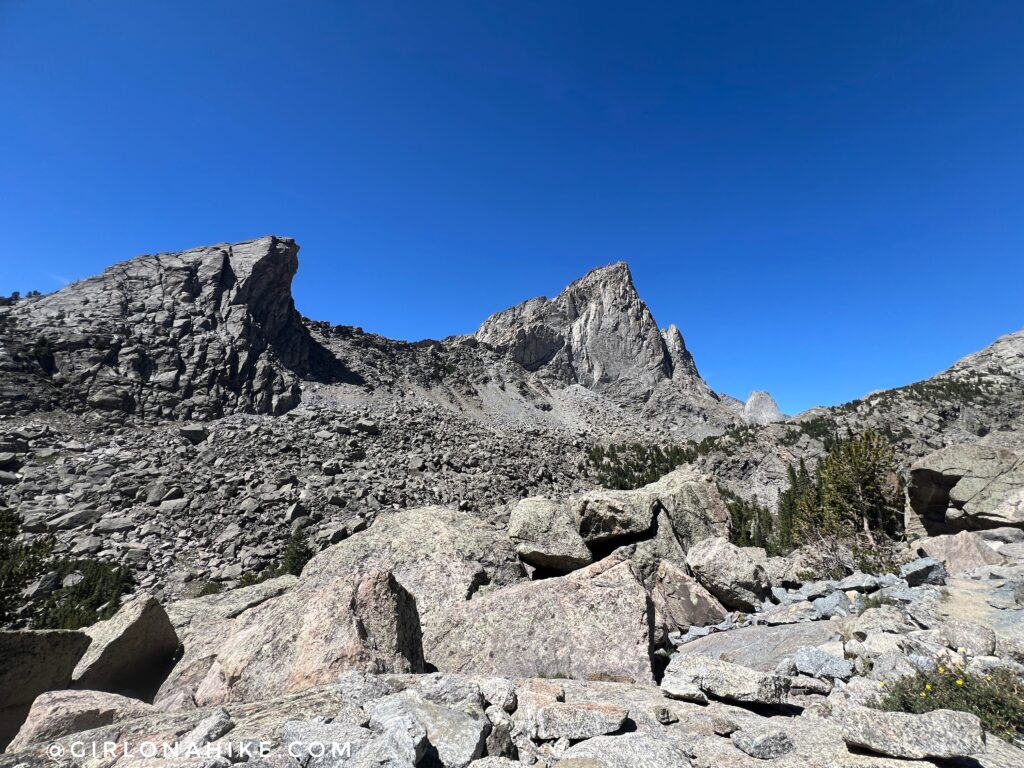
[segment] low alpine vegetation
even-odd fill
[[[53,554],[54,543],[52,537],[41,537],[29,542],[21,541],[22,519],[14,512],[0,507],[0,626],[29,626],[35,629],[76,629],[110,617],[119,607],[121,597],[131,591],[133,581],[129,570],[100,560],[55,558]],[[37,599],[26,598],[26,591],[30,584],[41,577],[54,586]]]
[[[639,488],[655,481],[683,464],[694,461],[698,454],[695,447],[688,444],[664,446],[635,443],[624,444],[596,445],[587,454],[584,466],[602,487],[626,490]]]
[[[939,664],[933,672],[922,672],[893,683],[883,684],[883,692],[875,703],[877,708],[887,711],[921,714],[939,709],[948,709],[964,711],[975,715],[980,719],[985,730],[1010,742],[1024,738],[1024,679],[1007,669],[999,668],[985,674],[973,674]]]

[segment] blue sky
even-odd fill
[[[736,395],[768,388],[789,413],[926,377],[1024,323],[1024,4],[1017,2],[706,3],[502,2],[190,2],[0,0],[0,229],[4,234],[0,291],[51,290],[129,256],[276,233],[296,237],[302,247],[295,291],[298,308],[309,316],[410,340],[471,331],[491,312],[538,294],[552,295],[594,266],[625,259],[660,325],[678,324],[711,386]]]

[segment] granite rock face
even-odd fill
[[[712,538],[700,541],[688,552],[686,562],[700,583],[726,607],[737,610],[752,611],[768,596],[771,585],[765,568],[746,550],[732,544],[723,538]]]
[[[125,692],[140,698],[152,696],[162,674],[166,673],[178,649],[179,639],[163,607],[151,595],[139,594],[122,606],[114,616],[89,627],[85,630],[91,639],[88,649],[74,670],[73,679],[76,686],[81,688],[116,693]],[[149,680],[139,670],[150,670]]]
[[[444,622],[431,648],[427,650],[428,659],[441,671],[524,677],[528,676],[619,679],[646,682],[653,681],[653,611],[649,599],[632,566],[627,561],[614,565],[596,564],[564,576],[507,587],[452,606],[445,613]]]
[[[198,248],[178,253],[143,256],[112,266],[104,272],[15,308],[8,320],[18,334],[1,338],[0,367],[34,385],[26,387],[29,397],[72,410],[90,409],[120,411],[153,418],[208,419],[232,413],[284,413],[299,401],[298,373],[305,373],[322,360],[292,303],[290,284],[298,264],[296,243],[289,239],[270,236],[251,241]],[[18,347],[17,336],[35,346],[27,353]]]
[[[200,707],[286,694],[336,680],[344,671],[413,672],[424,670],[422,640],[415,601],[388,571],[368,569],[364,571],[340,571],[329,578],[304,580],[283,594],[269,598],[227,622],[194,628],[185,645],[185,655],[161,688],[157,701],[192,700]]]
[[[672,380],[681,387],[710,397],[711,393],[701,378],[677,328],[671,326],[662,333],[645,303],[636,292],[628,266],[620,262],[593,271],[571,284],[554,299],[535,298],[493,315],[482,324],[474,338],[506,354],[529,371],[542,371],[548,379],[564,384],[579,384],[594,391],[611,393],[624,401],[645,402],[659,383]]]
[[[766,391],[759,390],[751,392],[743,408],[743,415],[746,423],[762,425],[783,421],[784,417],[772,395]]]
[[[926,456],[911,467],[908,494],[910,507],[927,529],[940,533],[1011,526],[1024,527],[1024,458],[1009,449],[983,445],[954,445]]]

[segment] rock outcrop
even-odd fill
[[[721,537],[701,540],[688,552],[686,562],[700,583],[726,607],[737,610],[752,611],[768,596],[771,585],[763,565],[747,551],[732,544]]]
[[[167,672],[179,648],[179,639],[163,608],[151,595],[139,594],[121,607],[115,615],[86,629],[91,641],[87,651],[75,667],[73,678],[74,684],[80,688],[117,693],[127,693],[138,698],[151,697]],[[140,674],[142,669],[151,671],[148,676]]]
[[[928,531],[940,533],[1010,526],[1024,527],[1024,458],[1008,449],[985,445],[954,445],[926,456],[911,467],[908,491],[909,507]]]
[[[8,316],[9,333],[0,334],[0,368],[27,384],[20,396],[4,403],[6,407],[23,409],[25,397],[43,407],[55,403],[72,410],[90,409],[120,411],[153,418],[212,418],[235,412],[280,414],[297,405],[300,393],[297,376],[325,364],[325,358],[305,329],[292,301],[290,285],[298,264],[295,241],[271,236],[246,242],[205,247],[177,253],[143,256],[114,265],[100,275],[77,282],[55,293],[19,304]]]
[[[743,417],[747,423],[761,425],[783,421],[785,418],[771,394],[766,391],[752,391],[743,407]]]
[[[0,631],[0,690],[4,693],[0,704],[0,749],[4,748],[17,732],[29,711],[29,707],[38,695],[44,692],[69,687],[75,666],[89,645],[89,636],[79,631]]]
[[[344,671],[413,672],[424,670],[422,638],[415,601],[388,571],[370,569],[363,571],[339,571],[328,578],[304,580],[280,596],[274,596],[239,614],[236,618],[193,629],[185,644],[185,654],[158,692],[157,702],[211,706],[233,701],[247,701],[299,691],[335,680]]]
[[[648,308],[636,292],[628,266],[620,263],[596,269],[568,286],[555,299],[535,298],[493,315],[485,321],[475,335],[476,340],[489,345],[530,371],[541,372],[548,379],[562,385],[579,384],[589,389],[609,394],[625,402],[641,403],[649,399],[659,383],[671,380],[681,387],[711,399],[711,391],[702,380],[677,328],[671,326],[662,333]]]

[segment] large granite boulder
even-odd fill
[[[415,601],[390,572],[370,569],[341,572],[331,578],[305,579],[280,596],[271,597],[226,622],[213,624],[209,630],[194,628],[186,642],[184,656],[161,687],[156,702],[166,708],[215,705],[236,701],[250,701],[295,692],[333,681],[344,671],[399,672],[423,671],[422,641]]]
[[[9,747],[10,751],[22,750],[31,745],[50,741],[68,735],[112,724],[119,721],[147,715],[155,711],[153,706],[139,700],[105,692],[82,690],[60,690],[40,694],[34,701],[23,725]]]
[[[762,672],[740,665],[696,655],[677,654],[672,657],[660,685],[668,696],[695,701],[694,692],[698,691],[709,696],[729,701],[760,704],[780,704],[785,702],[790,686],[790,678]]]
[[[844,739],[848,745],[897,758],[921,759],[926,758],[948,759],[978,755],[985,751],[985,735],[978,718],[972,714],[947,710],[937,710],[923,714],[913,714],[897,712],[885,712],[861,706],[847,705],[833,709],[831,719],[840,727]]]
[[[699,581],[728,609],[750,612],[756,610],[769,595],[771,586],[764,565],[747,551],[732,544],[722,537],[702,540],[690,548],[686,558],[686,563]]]
[[[127,601],[114,616],[84,629],[91,639],[88,649],[75,668],[73,678],[75,687],[130,695],[140,699],[151,697],[169,670],[179,646],[179,639],[165,611],[152,595],[140,594]]]
[[[76,664],[89,646],[90,636],[78,631],[0,631],[0,690],[3,694],[0,704],[0,749],[4,748],[15,735],[22,724],[34,699],[43,692],[68,687]]]
[[[686,643],[678,648],[680,654],[699,655],[730,662],[766,672],[774,671],[783,660],[790,658],[802,647],[823,645],[839,638],[842,626],[835,622],[825,621],[809,621],[775,626],[757,625],[738,628],[712,634]],[[882,609],[868,609],[872,613],[865,612],[865,624]],[[905,631],[909,629],[901,625],[891,627],[892,631]],[[897,610],[888,606],[882,607],[901,617]]]
[[[325,550],[313,558],[304,568],[303,581],[318,581],[355,568],[377,568],[391,571],[397,581],[415,600],[425,648],[431,647],[434,638],[441,629],[438,625],[444,608],[470,600],[484,584],[493,589],[512,584],[525,578],[523,568],[512,545],[501,530],[471,513],[438,506],[429,506],[381,514],[372,526]]]
[[[487,719],[428,700],[416,691],[407,690],[378,699],[366,706],[370,719],[370,728],[382,732],[387,732],[395,722],[411,721],[423,729],[430,744],[436,751],[437,758],[445,768],[464,768],[484,754],[489,726]]]
[[[630,554],[648,588],[652,585],[658,565],[664,559],[681,565],[689,547],[698,540],[728,534],[729,511],[714,481],[689,467],[681,467],[655,482],[634,490],[594,490],[559,500],[532,498],[522,500],[513,509],[509,524],[509,536],[523,560],[538,567],[567,572],[624,546],[632,547]]]
[[[702,474],[690,466],[683,466],[674,470],[655,482],[641,488],[635,493],[653,496],[669,521],[672,534],[685,552],[697,542],[703,539],[728,535],[730,518],[728,507],[712,477]]]
[[[970,531],[962,531],[956,534],[943,535],[920,540],[914,543],[918,552],[923,556],[933,558],[943,564],[949,573],[955,574],[968,572],[980,567],[1002,563],[1004,558],[977,533]]]
[[[426,660],[444,672],[470,672],[486,675],[623,679],[647,682],[653,681],[652,656],[653,609],[631,563],[598,563],[565,576],[506,587],[448,607],[438,632],[425,648]]]
[[[662,560],[658,567],[651,596],[655,612],[655,622],[661,636],[673,632],[684,632],[692,626],[705,626],[719,623],[728,615],[728,611],[714,596],[682,568],[668,560]]]
[[[580,533],[575,519],[568,505],[563,502],[539,497],[533,497],[522,500],[513,508],[509,522],[508,535],[520,557],[526,562],[534,566],[561,572],[569,572],[592,562],[593,555]]]
[[[932,453],[911,466],[908,498],[911,511],[919,517],[926,530],[933,534],[1011,526],[1024,527],[1024,458],[1009,449],[988,445],[969,444],[951,446]]]
[[[650,530],[660,502],[656,495],[642,491],[625,491],[601,490],[586,493],[572,500],[572,511],[580,535],[587,544],[598,545],[644,534]]]

